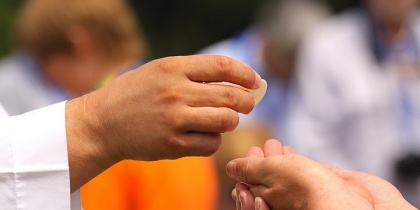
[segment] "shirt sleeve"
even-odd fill
[[[75,210],[80,208],[80,203],[78,193],[74,194],[70,197],[70,184],[65,123],[65,101],[64,102],[18,116],[12,117],[0,118],[0,205],[2,209],[61,209],[65,210],[70,209]],[[72,207],[72,203],[77,204]]]
[[[0,104],[0,119],[7,117],[7,114],[3,106]]]

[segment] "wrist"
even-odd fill
[[[108,151],[102,135],[107,135],[103,132],[101,132],[99,124],[99,119],[92,114],[89,114],[89,107],[87,107],[88,99],[88,95],[66,102],[66,125],[67,141],[69,161],[71,184],[71,189],[73,191],[79,188],[87,182],[114,164],[119,161]]]
[[[325,169],[321,167],[315,167],[310,170],[311,177],[306,177],[307,183],[304,185],[307,186],[308,195],[308,200],[306,209],[315,210],[321,209],[330,210],[337,209],[337,206],[340,206],[340,209],[346,210],[357,209],[363,210],[368,209],[372,209],[370,205],[363,200],[361,200],[357,197],[352,196],[353,194],[348,191],[352,191],[351,187],[345,186],[345,184],[342,180],[338,179],[334,176],[331,176],[330,172]]]
[[[407,201],[403,198],[401,199],[404,200],[400,203],[403,203],[395,209],[408,210],[418,210],[418,208],[417,208],[412,205]]]

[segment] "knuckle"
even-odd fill
[[[224,94],[225,101],[225,105],[228,107],[235,108],[239,105],[239,101],[238,96],[239,95],[235,94],[235,91],[226,91]]]
[[[244,107],[243,112],[245,114],[249,114],[254,109],[255,105],[255,97],[250,93],[246,93],[246,96],[244,96],[248,98],[246,100],[243,104]]]
[[[177,65],[174,59],[168,58],[164,59],[163,59],[158,62],[158,66],[159,70],[160,70],[164,73],[170,74],[176,72],[177,68]]]
[[[175,135],[170,135],[172,136],[167,137],[167,142],[166,140],[167,146],[171,151],[172,151],[176,153],[180,151],[184,151],[187,146],[187,145],[182,139]]]
[[[181,101],[182,97],[182,93],[175,88],[170,86],[166,86],[168,87],[164,87],[161,89],[161,93],[163,100],[164,103],[174,103],[180,101]]]
[[[217,62],[219,74],[223,76],[227,76],[231,73],[232,69],[233,61],[231,58],[224,56],[218,56],[217,58]]]

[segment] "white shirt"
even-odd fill
[[[0,119],[5,118],[8,116],[8,115],[6,111],[2,105],[0,103]]]
[[[293,110],[290,124],[292,137],[289,141],[300,142],[299,145],[305,145],[304,150],[298,151],[317,160],[347,169],[363,171],[377,175],[390,181],[397,185],[405,197],[415,205],[420,206],[420,182],[412,182],[408,184],[402,184],[395,176],[395,162],[407,153],[404,148],[404,142],[401,141],[399,120],[396,113],[398,98],[395,86],[395,75],[376,60],[369,41],[370,37],[368,20],[358,12],[349,12],[332,20],[307,39],[302,49],[301,61],[299,65],[299,89],[300,100]],[[412,24],[413,35],[420,44],[420,17],[414,17]],[[419,145],[420,141],[417,137],[415,144]],[[420,120],[420,112],[418,115],[416,120]],[[414,144],[410,149],[417,149]]]
[[[2,210],[22,209],[35,210],[43,209],[72,210],[80,209],[80,197],[78,192],[70,196],[70,185],[65,122],[65,102],[64,102],[18,116],[12,117],[7,117],[1,105],[0,106],[0,206]]]

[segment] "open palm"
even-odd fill
[[[334,173],[353,186],[369,193],[371,197],[371,202],[375,210],[379,210],[410,209],[417,209],[407,202],[406,202],[401,193],[393,185],[386,181],[380,178],[366,173],[360,172],[348,171],[340,169],[330,166],[326,166]]]

